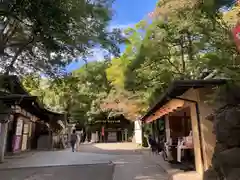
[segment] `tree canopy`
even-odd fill
[[[0,2],[0,60],[1,72],[7,74],[12,73],[19,74],[32,72],[37,70],[42,73],[52,73],[62,68],[67,64],[73,61],[79,56],[83,58],[94,48],[102,48],[108,50],[110,54],[119,55],[118,43],[122,40],[119,30],[115,29],[111,32],[106,30],[112,15],[111,5],[113,0],[96,0],[90,1],[80,0],[40,0],[36,1],[26,0],[4,0]]]
[[[239,53],[233,40],[231,29],[239,19],[238,15],[238,10],[232,1],[210,1],[200,5],[198,0],[191,2],[194,4],[188,4],[189,0],[182,0],[182,5],[173,0],[170,1],[160,1],[156,7],[156,11],[164,12],[167,16],[157,14],[149,19],[140,21],[134,27],[125,29],[124,35],[127,40],[125,43],[125,48],[120,57],[114,58],[110,60],[98,61],[90,63],[69,74],[54,80],[47,80],[46,86],[41,85],[39,91],[45,93],[39,93],[43,98],[43,102],[50,107],[69,113],[73,121],[84,123],[98,119],[106,118],[113,114],[122,114],[129,119],[134,120],[140,116],[157,100],[159,95],[164,92],[172,80],[181,79],[202,79],[214,76],[228,78],[239,81]],[[28,77],[29,81],[25,80],[25,84],[29,89],[39,87],[38,77],[34,83],[30,83],[34,79]],[[228,11],[223,13],[220,9],[224,7],[231,7]],[[169,12],[170,5],[175,7]]]

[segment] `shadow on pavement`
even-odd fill
[[[97,143],[95,144],[81,144],[80,147],[79,152],[73,152],[69,149],[62,151],[36,152],[25,159],[17,159],[5,164],[2,164],[2,169],[0,168],[1,179],[6,180],[66,180],[68,179],[75,180],[79,179],[84,180],[155,180],[167,180],[167,174],[163,169],[158,166],[146,156],[143,156],[141,147],[140,147],[133,143],[111,143],[105,144]],[[108,163],[112,161],[112,164]]]
[[[126,158],[120,159],[114,162],[115,166],[115,171],[113,180],[166,180],[168,179],[168,175],[165,171],[150,160],[147,158],[143,156],[129,156]]]
[[[73,180],[77,180],[81,179],[86,180],[112,180],[113,176],[114,169],[114,165],[112,164],[97,164],[93,165],[72,165],[66,166],[46,167],[22,168],[13,169],[1,170],[0,169],[1,179],[8,180],[65,180],[69,179]]]

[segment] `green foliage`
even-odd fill
[[[88,123],[88,122],[99,118],[103,113],[100,107],[102,100],[107,97],[107,95],[110,90],[111,86],[106,77],[106,73],[105,71],[108,66],[108,62],[92,62],[71,73],[72,74],[67,74],[62,77],[55,79],[38,79],[33,76],[26,76],[23,80],[23,84],[31,94],[36,95],[43,94],[42,98],[43,103],[50,109],[57,111],[63,112],[69,114],[72,121],[83,125]]]
[[[42,103],[44,100],[45,95],[44,91],[41,91],[40,88],[42,84],[42,82],[41,77],[35,74],[30,74],[26,76],[22,79],[22,81],[23,87],[31,94],[37,96],[38,96],[39,99]]]
[[[112,0],[104,0],[100,1],[96,0],[91,1],[79,0],[40,0],[36,1],[26,0],[4,0],[0,2],[0,24],[2,28],[0,31],[0,58],[1,67],[6,74],[12,73],[12,72],[20,74],[28,72],[29,70],[39,71],[50,74],[56,71],[60,68],[71,62],[78,56],[86,56],[92,48],[96,47],[105,49],[116,55],[120,52],[119,51],[117,44],[122,41],[119,30],[115,29],[111,32],[106,30],[108,23],[111,19],[112,14],[111,9]]]
[[[206,1],[203,5],[199,5],[197,1],[190,6],[187,0],[183,0],[182,4],[174,0],[168,1],[161,1],[160,4],[159,14],[166,14],[167,20],[161,16],[155,17],[150,25],[144,27],[144,35],[137,53],[131,60],[128,67],[125,71],[125,86],[127,90],[134,92],[141,92],[143,96],[141,98],[149,102],[149,106],[158,100],[159,95],[163,93],[171,81],[177,79],[199,79],[204,77],[204,72],[208,72],[217,71],[217,75],[236,79],[239,75],[239,70],[237,52],[231,33],[229,24],[226,24],[223,19],[223,14],[219,13],[219,8],[228,4],[224,4],[228,2]],[[166,8],[172,7],[171,11]],[[138,28],[134,31],[139,33]],[[212,13],[209,12],[210,8]]]
[[[124,86],[125,78],[124,73],[129,63],[129,61],[128,59],[120,58],[116,58],[111,60],[111,63],[108,69],[106,70],[107,78],[111,83],[111,85],[115,86],[119,88],[124,88]]]
[[[125,46],[125,50],[120,57],[115,58],[110,61],[96,62],[90,63],[73,72],[69,75],[65,75],[57,79],[47,81],[45,86],[34,77],[26,77],[24,84],[31,91],[40,95],[42,91],[43,102],[50,107],[69,113],[72,117],[72,121],[80,122],[83,126],[98,119],[107,119],[109,116],[122,114],[130,120],[134,120],[146,112],[147,108],[152,105],[165,90],[169,86],[170,82],[176,79],[201,79],[206,77],[205,72],[208,74],[214,71],[218,77],[230,78],[238,81],[240,76],[239,62],[239,54],[232,38],[231,29],[232,25],[228,19],[233,16],[220,13],[219,8],[225,5],[229,5],[227,1],[207,1],[200,5],[198,0],[194,1],[186,0],[181,0],[182,4],[175,0],[160,1],[160,9],[168,18],[160,16],[153,19],[151,23],[146,21],[141,21],[132,28],[129,28],[124,31],[127,40]],[[239,20],[234,15],[235,21]],[[169,8],[169,4],[175,5]],[[97,39],[99,43],[104,42]],[[108,18],[103,21],[107,22]],[[234,10],[233,14],[237,14]]]

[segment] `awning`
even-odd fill
[[[210,88],[226,84],[228,80],[224,79],[212,79],[204,80],[200,79],[202,80],[179,80],[173,81],[169,87],[165,92],[165,93],[161,95],[158,102],[148,110],[146,114],[141,118],[142,121],[146,121],[146,119],[154,113],[165,104],[170,100],[168,99],[173,99],[180,96],[190,89],[192,88],[196,89],[201,88]]]
[[[171,100],[166,103],[166,104],[161,107],[152,115],[148,117],[145,121],[147,123],[149,123],[160,118],[161,117],[171,112],[172,112],[177,109],[184,106],[184,100],[174,99]]]

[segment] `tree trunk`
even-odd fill
[[[181,54],[181,58],[182,70],[183,78],[182,76],[183,80],[185,77],[186,65],[184,55],[184,37],[182,36],[179,43],[180,43],[180,46],[181,50],[180,48]]]
[[[193,54],[193,47],[191,35],[188,31],[187,33],[188,45],[188,54],[189,60],[193,60],[194,59]]]

